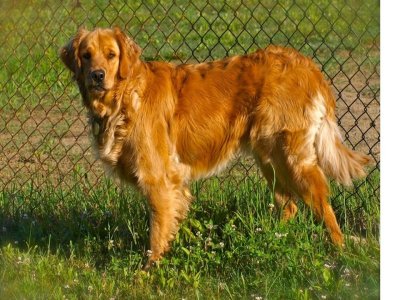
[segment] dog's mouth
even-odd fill
[[[107,92],[107,89],[102,85],[90,85],[88,88],[89,91],[94,94],[101,94]]]

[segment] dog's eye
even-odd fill
[[[108,59],[111,59],[115,57],[117,55],[113,52],[110,52],[108,55]]]
[[[86,53],[84,53],[83,56],[84,59],[89,60],[91,58],[91,54],[88,52]]]

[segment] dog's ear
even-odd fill
[[[59,54],[61,59],[66,66],[74,73],[74,74],[76,78],[79,72],[80,72],[81,66],[81,62],[78,54],[79,48],[80,43],[84,37],[88,34],[87,30],[81,27],[75,37],[70,40],[65,46],[61,48]]]
[[[113,30],[120,49],[119,73],[120,78],[124,79],[128,77],[135,66],[139,61],[139,57],[141,54],[141,48],[131,39],[124,33],[122,31],[119,27],[114,27]]]

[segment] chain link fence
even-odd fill
[[[0,187],[4,190],[27,187],[38,188],[45,184],[67,191],[84,182],[92,189],[104,175],[99,162],[95,161],[91,150],[85,113],[78,90],[69,73],[58,58],[58,50],[83,26],[87,28],[119,26],[142,47],[144,60],[164,60],[178,63],[208,61],[231,55],[242,54],[273,44],[279,44],[295,48],[304,54],[313,57],[331,83],[337,99],[337,118],[346,142],[349,146],[372,156],[376,164],[367,180],[372,185],[371,174],[379,171],[379,99],[380,95],[379,84],[379,37],[379,1],[342,0],[256,1],[251,0],[211,1],[87,1],[25,0],[19,1],[5,0],[0,3],[0,148]],[[218,178],[221,182],[230,178],[239,183],[250,174],[257,173],[253,161],[238,161],[223,175]],[[374,189],[379,198],[379,183]]]

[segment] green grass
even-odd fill
[[[2,232],[0,236],[0,299],[7,299],[61,299],[65,297],[69,299],[121,299],[125,298],[146,299],[156,298],[167,299],[262,299],[311,299],[327,297],[327,299],[379,299],[379,204],[375,192],[379,184],[379,173],[375,170],[366,181],[358,182],[358,192],[333,186],[333,202],[344,233],[365,238],[363,244],[356,244],[348,240],[346,248],[342,252],[331,245],[327,233],[322,225],[315,222],[310,211],[301,205],[297,218],[285,224],[279,221],[279,212],[271,206],[273,198],[257,175],[247,177],[240,185],[228,178],[224,182],[214,179],[192,185],[197,198],[187,220],[183,223],[169,255],[148,273],[141,272],[141,268],[145,262],[148,239],[148,217],[145,201],[135,190],[127,187],[117,187],[107,180],[103,180],[93,190],[80,183],[68,194],[45,187],[40,190],[27,188],[0,192]]]

